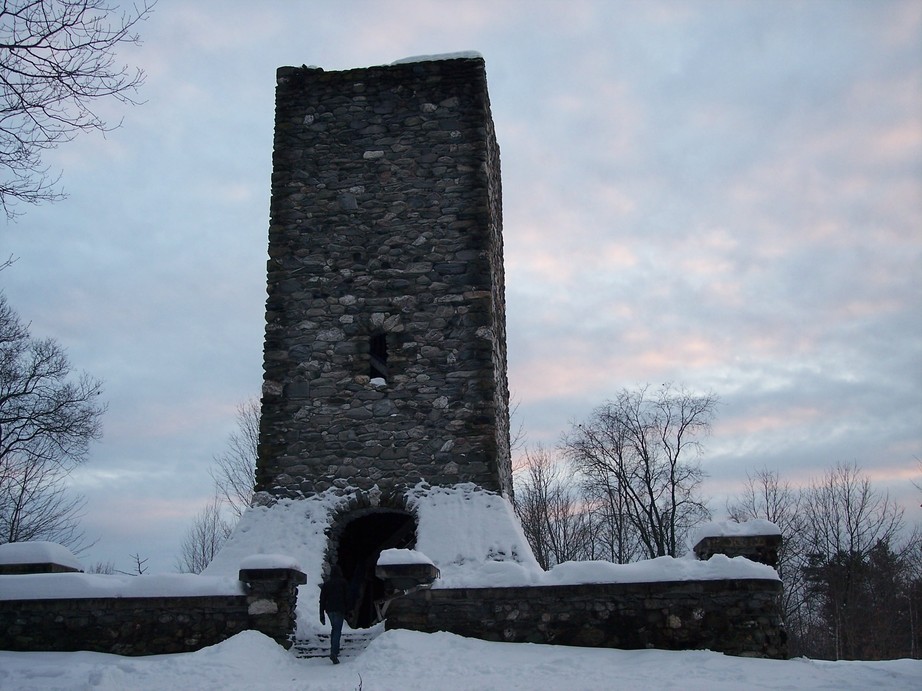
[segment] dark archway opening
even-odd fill
[[[415,547],[416,535],[416,523],[413,515],[400,511],[378,510],[352,520],[342,531],[337,550],[337,561],[348,583],[352,608],[347,614],[347,620],[352,628],[363,628],[373,625],[378,620],[374,602],[384,597],[384,583],[375,576],[375,567],[381,550],[396,548],[406,549]]]

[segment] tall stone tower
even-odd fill
[[[422,481],[445,486],[468,482],[487,490],[511,494],[499,152],[491,117],[483,59],[471,56],[450,57],[336,72],[307,67],[278,69],[269,251],[263,397],[256,489],[278,497],[310,496],[333,487],[398,491]]]

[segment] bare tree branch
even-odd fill
[[[219,455],[214,456],[214,467],[210,470],[218,495],[228,506],[236,518],[240,517],[245,509],[249,507],[253,495],[261,410],[260,399],[253,398],[238,406],[236,414],[237,428],[229,437],[225,451]]]
[[[195,518],[185,537],[181,547],[181,555],[177,562],[177,569],[183,573],[201,573],[209,564],[230,534],[233,527],[222,518],[220,502],[217,498],[213,498]]]
[[[9,219],[15,215],[14,206],[17,201],[32,204],[60,199],[63,195],[57,188],[59,177],[51,175],[41,159],[44,152],[72,139],[79,133],[92,130],[104,132],[119,126],[108,124],[96,110],[96,103],[111,99],[134,105],[136,92],[144,78],[144,72],[116,63],[116,51],[122,44],[140,44],[136,26],[150,15],[154,2],[146,0],[127,11],[120,11],[106,0],[5,0],[0,7],[0,168],[5,170],[0,179],[0,203]]]
[[[589,517],[581,503],[577,484],[569,482],[565,472],[545,448],[539,445],[532,451],[526,451],[523,465],[517,471],[518,484],[513,502],[513,506],[536,558],[542,568],[547,569],[561,562],[591,558],[592,532]]]
[[[52,339],[35,340],[0,292],[0,543],[30,540],[51,540],[66,545],[76,552],[88,547],[78,523],[84,505],[83,498],[68,495],[66,480],[70,470],[86,460],[90,442],[101,437],[101,418],[106,406],[99,401],[102,383],[84,373],[74,375],[64,350]]]
[[[115,572],[125,575],[137,576],[138,575],[144,575],[147,571],[147,563],[149,559],[145,557],[142,558],[139,553],[129,555],[134,563],[134,569],[130,572],[114,569]]]

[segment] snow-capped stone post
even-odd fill
[[[386,549],[381,552],[376,563],[375,575],[385,583],[385,597],[375,602],[379,620],[384,620],[389,604],[395,599],[431,586],[441,573],[428,556],[418,551],[409,549]]]
[[[296,624],[297,587],[306,583],[306,576],[294,561],[283,555],[255,555],[242,561],[238,579],[245,584],[247,595],[247,612],[250,624],[249,628],[257,630],[271,637],[286,649],[291,647]]]
[[[739,523],[731,521],[710,522],[698,527],[692,540],[694,555],[701,560],[706,560],[717,554],[722,554],[732,558],[739,556],[774,567],[778,565],[778,558],[783,539],[779,528],[772,522],[760,519]]]
[[[83,572],[83,567],[70,550],[60,544],[44,541],[6,543],[0,546],[0,575],[79,572]]]

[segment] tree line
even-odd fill
[[[874,487],[872,481],[855,463],[838,463],[827,469],[824,474],[804,487],[794,487],[775,471],[761,470],[749,476],[742,494],[726,508],[732,519],[766,518],[780,527],[785,540],[778,567],[784,586],[783,610],[793,652],[813,658],[874,660],[906,657],[919,658],[922,649],[922,536],[918,527],[907,533],[903,509]]]
[[[696,525],[712,516],[702,492],[701,443],[712,421],[717,399],[668,385],[655,389],[625,390],[593,411],[585,421],[574,423],[554,450],[539,446],[525,450],[516,468],[514,508],[538,562],[546,570],[563,561],[600,560],[623,563],[663,556],[683,556],[692,546],[686,540]],[[823,659],[884,659],[919,656],[922,649],[922,537],[918,529],[907,534],[902,508],[880,492],[855,464],[837,463],[805,487],[795,487],[775,471],[764,469],[750,473],[740,494],[726,503],[725,514],[732,520],[766,519],[777,525],[784,538],[777,568],[784,586],[781,604],[792,655]]]

